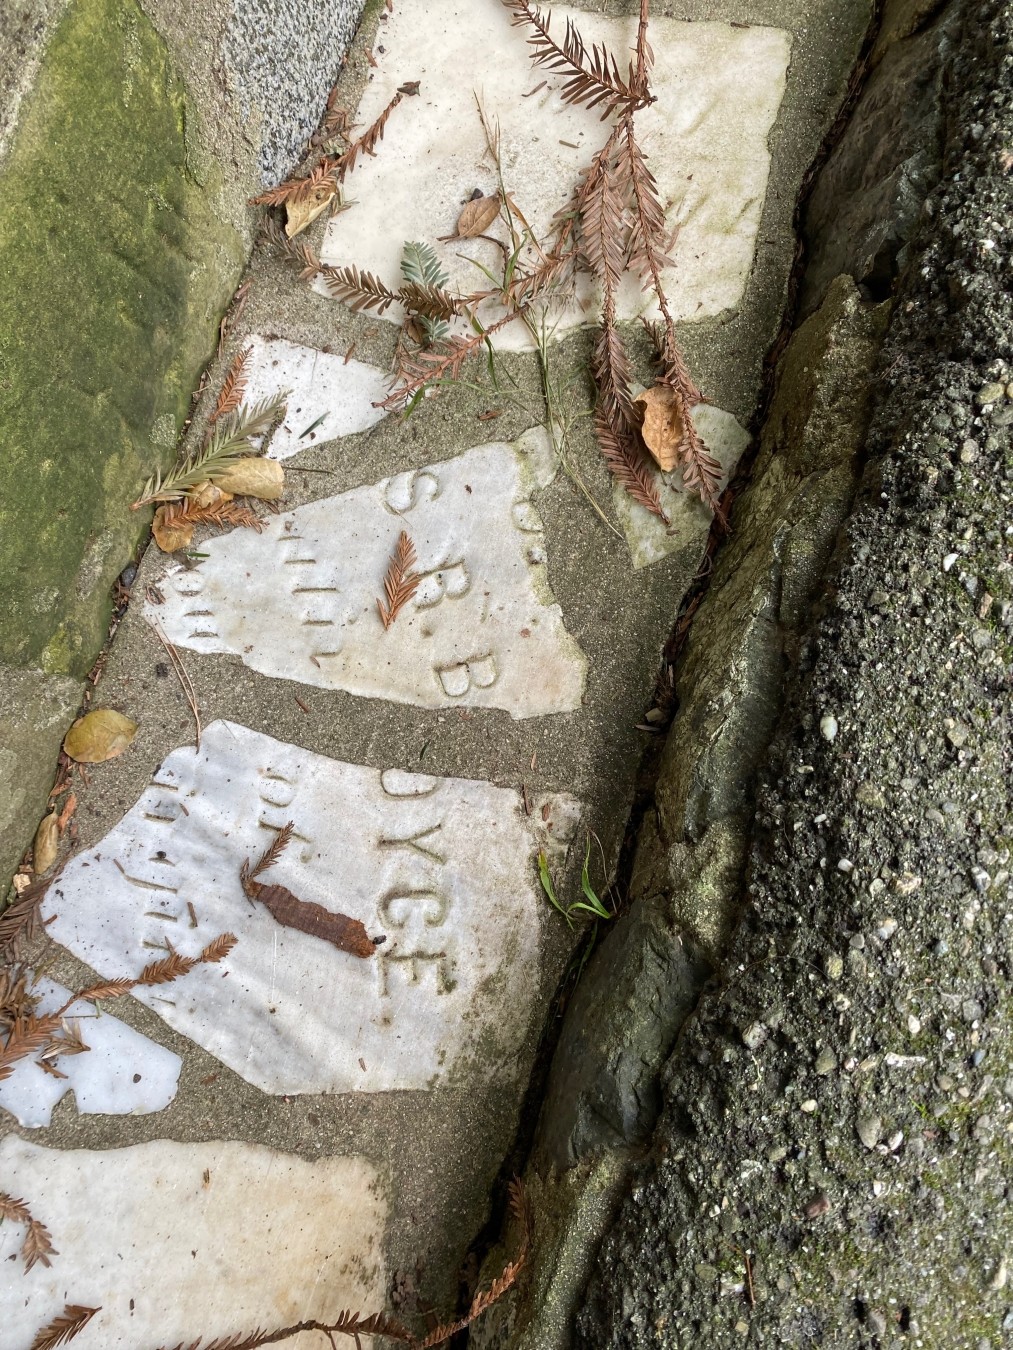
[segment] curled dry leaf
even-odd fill
[[[645,390],[633,400],[642,417],[641,434],[645,445],[663,472],[674,469],[678,461],[680,448],[685,438],[684,402],[676,391],[666,385],[661,384]]]
[[[210,480],[206,480],[197,484],[188,492],[186,500],[201,509],[209,509],[232,499],[232,494],[223,490]]]
[[[162,551],[169,553],[191,547],[195,527],[192,522],[179,518],[178,512],[172,512],[169,505],[162,505],[156,510],[152,526],[152,532],[156,543]]]
[[[327,207],[336,195],[336,184],[333,179],[328,179],[320,186],[302,198],[290,200],[285,204],[286,213],[285,236],[291,239],[307,228]]]
[[[33,846],[33,868],[36,876],[40,876],[49,870],[56,860],[58,850],[59,832],[59,814],[54,810],[43,818],[36,831]]]
[[[461,239],[473,238],[484,233],[495,222],[500,210],[500,197],[498,193],[472,199],[467,203],[458,218],[455,237]]]
[[[275,500],[281,497],[284,489],[284,469],[280,462],[255,456],[247,456],[236,461],[215,474],[214,481],[219,488],[234,495],[250,496],[264,500]]]
[[[117,757],[132,743],[139,725],[113,709],[96,709],[75,721],[64,741],[64,751],[74,761],[84,763],[100,763]]]

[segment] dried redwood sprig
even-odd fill
[[[414,545],[408,533],[402,529],[399,536],[396,550],[391,556],[384,584],[387,603],[380,599],[376,601],[379,614],[385,630],[391,626],[401,611],[414,595],[422,578],[413,570],[417,560]]]
[[[0,1219],[25,1225],[26,1233],[22,1243],[21,1254],[25,1262],[25,1272],[30,1271],[36,1263],[40,1262],[47,1267],[51,1265],[50,1257],[58,1254],[53,1244],[50,1232],[42,1222],[34,1218],[25,1202],[5,1193],[0,1193]]]
[[[651,101],[645,79],[639,78],[639,69],[631,63],[627,80],[620,75],[617,60],[604,45],[593,45],[589,54],[579,31],[571,20],[567,19],[564,39],[560,43],[550,33],[550,18],[527,0],[502,0],[511,13],[513,26],[527,26],[532,34],[528,39],[532,62],[566,78],[561,94],[565,102],[592,108],[603,106],[602,120],[619,109],[644,107]]]
[[[223,416],[236,410],[241,404],[248,382],[246,367],[252,352],[252,347],[246,347],[235,358],[225,378],[214,409],[209,419],[209,423],[213,423]]]
[[[362,136],[356,139],[341,155],[323,157],[308,174],[293,177],[249,200],[250,205],[278,206],[297,203],[321,191],[335,193],[347,174],[353,170],[359,155],[374,155],[378,144],[382,140],[388,119],[406,95],[402,86]]]
[[[600,450],[610,472],[629,495],[667,525],[670,519],[663,509],[653,476],[645,460],[630,435],[617,432],[605,416],[603,408],[599,407],[595,413],[594,423]]]
[[[57,1350],[57,1347],[67,1344],[79,1334],[100,1308],[67,1304],[61,1314],[38,1331],[28,1350]]]

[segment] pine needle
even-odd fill
[[[195,722],[195,749],[200,750],[201,732],[202,728],[200,714],[195,691],[191,680],[175,647],[166,637],[159,624],[152,620],[148,621],[169,657],[181,686]]]
[[[401,530],[395,552],[391,557],[384,583],[387,603],[377,598],[377,608],[385,630],[391,626],[401,611],[414,595],[422,578],[413,570],[417,560],[414,546],[408,533]]]

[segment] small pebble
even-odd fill
[[[917,1036],[921,1030],[921,1021],[915,1014],[909,1014],[907,1020],[907,1027],[908,1031],[911,1036]]]
[[[996,1291],[1004,1289],[1007,1285],[1009,1273],[1007,1261],[1004,1255],[989,1284],[990,1289]]]
[[[959,555],[956,553],[949,553],[944,557],[942,565],[944,572],[949,572],[958,559]]]
[[[903,1131],[896,1131],[887,1139],[887,1146],[890,1152],[896,1152],[903,1142],[904,1136]]]
[[[837,864],[837,869],[844,874],[850,874],[854,869],[854,865],[848,858],[841,858]]]
[[[975,398],[979,405],[993,404],[1003,399],[1005,392],[1004,384],[996,382],[989,382],[982,386],[976,394]]]
[[[766,1040],[769,1034],[766,1026],[762,1023],[757,1022],[752,1024],[742,1032],[742,1040],[748,1049],[755,1052]]]
[[[857,1133],[864,1146],[870,1150],[874,1150],[882,1135],[882,1122],[879,1116],[864,1114],[859,1116],[856,1126]]]
[[[832,1072],[837,1067],[837,1062],[835,1054],[829,1049],[823,1049],[816,1058],[815,1065],[815,1071],[817,1075],[824,1076]]]
[[[810,1114],[814,1113],[817,1109],[817,1101],[814,1099],[808,1099],[800,1104],[800,1110],[805,1113]]]
[[[835,981],[839,980],[843,974],[844,966],[844,962],[841,956],[836,953],[831,953],[826,956],[824,966],[826,975],[830,980]]]
[[[831,714],[825,714],[820,721],[820,731],[825,740],[832,742],[835,738],[839,729],[839,725],[836,718]]]
[[[922,884],[922,877],[906,870],[898,876],[894,882],[894,890],[901,895],[908,895],[912,894],[920,888]]]
[[[897,931],[898,923],[896,919],[891,917],[884,920],[876,930],[877,936],[883,941],[887,941],[894,936]]]
[[[887,1331],[887,1320],[884,1314],[877,1310],[873,1309],[868,1311],[866,1318],[867,1326],[872,1333],[877,1336],[884,1336]]]
[[[828,1212],[830,1208],[830,1202],[829,1198],[825,1192],[821,1192],[806,1206],[805,1213],[806,1217],[812,1220]]]

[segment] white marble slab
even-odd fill
[[[373,406],[387,394],[388,377],[382,370],[352,358],[346,361],[343,354],[328,353],[283,339],[253,336],[247,345],[252,349],[245,368],[248,376],[245,400],[248,404],[288,392],[285,418],[272,435],[267,457],[283,460],[313,445],[363,431],[380,422],[387,413]]]
[[[694,495],[683,489],[681,469],[666,474],[655,474],[662,506],[669,518],[669,526],[637,503],[617,484],[613,484],[613,501],[618,519],[627,539],[634,568],[640,569],[705,538],[714,514]],[[692,411],[693,423],[711,453],[723,467],[719,491],[723,491],[742,454],[750,442],[750,434],[733,415],[709,404],[699,404]]]
[[[535,860],[539,847],[558,859],[576,830],[579,806],[569,795],[530,795],[530,817],[518,793],[483,782],[378,770],[332,760],[220,720],[204,731],[200,753],[188,746],[170,753],[137,803],[96,847],[73,858],[44,904],[50,934],[104,976],[139,970],[166,938],[188,956],[224,930],[240,939],[227,961],[192,972],[177,984],[136,992],[165,1021],[264,1092],[280,1094],[425,1089],[450,1078],[509,1075],[539,987],[539,931],[549,912],[539,888]],[[286,886],[301,899],[361,920],[371,936],[387,936],[374,958],[358,959],[313,936],[279,925],[265,908],[246,900],[239,883],[240,864],[258,855],[289,819],[297,832],[282,860],[264,879]],[[199,926],[192,929],[186,902],[194,904]]]
[[[323,499],[269,519],[261,535],[241,528],[202,544],[208,558],[192,569],[172,563],[159,584],[166,603],[145,608],[174,644],[203,652],[232,652],[254,671],[311,685],[431,708],[462,706],[496,707],[520,718],[576,709],[581,701],[587,660],[565,628],[548,586],[542,523],[531,499],[532,489],[550,480],[555,466],[546,434],[537,428],[512,446],[502,442],[478,447],[452,460]],[[413,599],[387,631],[376,610],[387,568],[402,528],[411,535],[423,579]]]
[[[93,1004],[81,1001],[72,1005],[65,1016],[89,1048],[87,1052],[59,1057],[54,1065],[64,1077],[54,1078],[29,1057],[17,1063],[11,1076],[0,1083],[0,1107],[11,1113],[25,1129],[49,1126],[55,1106],[71,1091],[80,1114],[146,1114],[164,1109],[175,1098],[182,1062],[180,1057]],[[64,1005],[71,991],[43,976],[36,983],[32,992],[39,996],[38,1013],[48,1013]]]
[[[394,109],[377,155],[358,164],[347,188],[357,205],[331,219],[320,255],[326,263],[361,266],[396,285],[403,243],[415,239],[434,245],[455,285],[468,292],[487,284],[469,258],[500,269],[503,255],[495,245],[478,240],[437,243],[452,232],[463,204],[476,188],[490,194],[498,187],[474,104],[478,93],[490,120],[500,122],[505,184],[540,239],[548,238],[552,216],[567,204],[571,188],[609,133],[596,111],[564,106],[558,92],[563,80],[530,64],[524,30],[514,29],[501,0],[399,0],[386,22],[379,24],[370,77],[355,117],[368,126],[404,81],[420,80],[420,94]],[[656,59],[652,82],[657,104],[637,115],[638,135],[659,185],[668,220],[679,231],[673,252],[675,265],[663,277],[676,320],[699,320],[738,306],[751,268],[770,166],[767,138],[783,97],[791,43],[788,32],[759,25],[733,27],[723,22],[686,22],[652,14],[650,36]],[[551,5],[553,31],[561,40],[567,16],[575,19],[588,43],[606,42],[624,69],[637,32],[634,16],[604,16]],[[644,311],[647,299],[632,280],[621,295],[620,318],[632,318]],[[564,329],[594,317],[595,300],[589,284],[562,325]],[[495,338],[503,347],[526,345],[521,325],[511,325]],[[385,318],[400,319],[396,307]]]
[[[49,1269],[39,1263],[27,1274],[18,1255],[24,1227],[10,1222],[0,1224],[0,1318],[4,1346],[26,1350],[37,1331],[71,1303],[101,1309],[73,1342],[75,1350],[148,1350],[279,1327],[310,1318],[333,1321],[344,1308],[375,1312],[383,1307],[386,1282],[381,1245],[389,1206],[377,1168],[366,1157],[330,1157],[311,1162],[258,1145],[234,1142],[178,1143],[163,1140],[111,1150],[49,1150],[9,1135],[0,1145],[0,1185],[26,1203],[34,1218],[47,1225],[57,1252]],[[319,1350],[324,1339],[314,1332],[285,1342],[287,1350]]]

